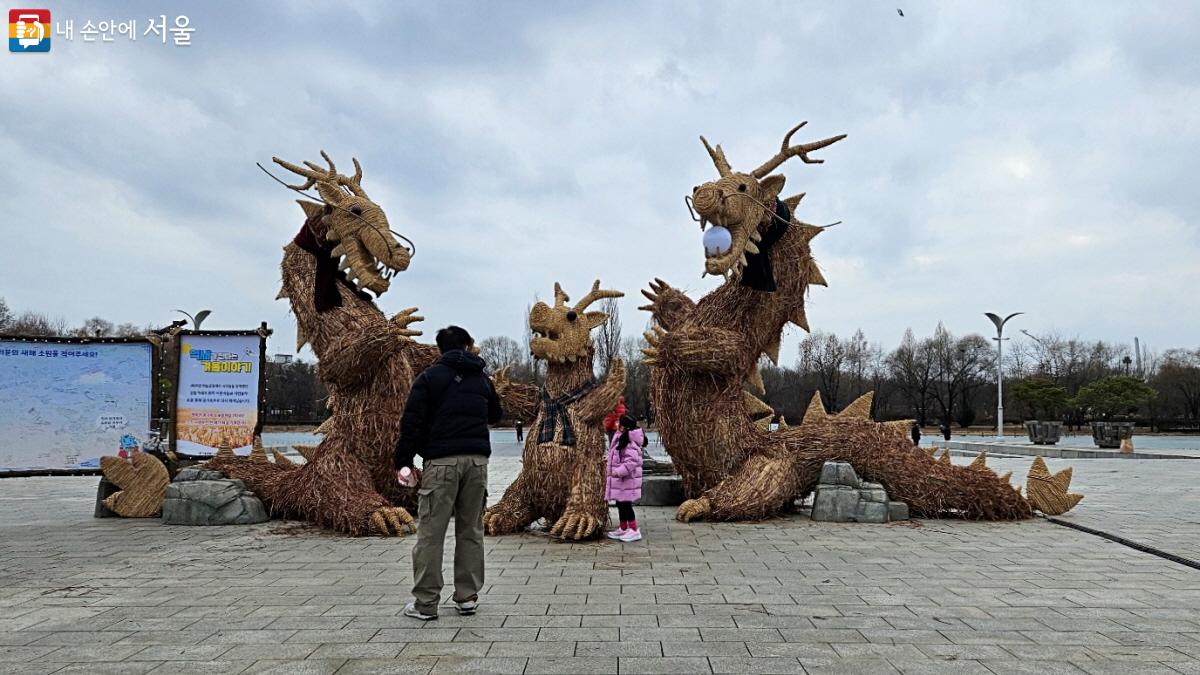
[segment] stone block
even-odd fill
[[[104,500],[121,489],[102,475],[98,485],[94,513],[95,518],[121,517],[119,515],[107,508],[104,504]]]
[[[224,475],[217,471],[205,469],[200,467],[192,466],[180,470],[175,476],[174,482],[178,482],[202,480],[220,480],[225,478]]]
[[[841,462],[827,462],[823,465],[819,483],[825,485],[840,485],[855,488],[859,488],[861,484],[858,477],[853,468],[849,463]]]
[[[907,504],[899,501],[890,501],[887,505],[889,513],[889,520],[893,521],[908,520],[909,518],[909,509]]]
[[[857,490],[848,486],[836,485],[819,485],[814,500],[811,516],[813,520],[831,522],[851,522],[855,517],[860,499]]]
[[[881,487],[877,489],[860,489],[860,495],[863,500],[871,502],[886,503],[888,502],[888,497],[886,493]]]
[[[684,497],[682,479],[678,474],[672,475],[643,475],[642,495],[637,504],[645,506],[677,506],[683,503]]]
[[[168,486],[163,504],[162,517],[164,523],[175,525],[216,525],[264,523],[269,517],[265,507],[255,495],[247,490],[241,480],[209,480],[195,479],[172,483]]]
[[[889,512],[887,502],[883,503],[863,500],[858,502],[854,520],[861,523],[874,523],[876,524],[888,522]]]

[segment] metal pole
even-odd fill
[[[997,438],[1002,439],[1004,438],[1003,422],[1004,418],[1003,413],[1003,384],[1002,361],[1002,349],[1003,341],[1001,328],[997,335],[998,350],[997,355],[997,384],[998,390],[997,425]]]
[[[998,315],[989,312],[984,314],[993,322],[997,330],[996,340],[998,345],[997,352],[997,438],[1001,440],[1004,436],[1003,427],[1004,418],[1003,413],[1003,382],[1002,361],[1003,328],[1007,321],[1018,315],[1023,314],[1020,312],[1014,313],[1002,319]]]

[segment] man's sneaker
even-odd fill
[[[409,617],[423,621],[428,621],[437,620],[438,616],[435,614],[425,614],[416,609],[414,602],[409,602],[404,608],[403,615]]]
[[[623,534],[617,538],[619,541],[626,542],[632,542],[640,540],[642,537],[640,530],[632,529],[633,530],[628,530]]]
[[[628,531],[622,528],[618,528],[613,530],[606,533],[607,538],[614,539],[619,539]]]
[[[459,614],[465,616],[470,616],[475,614],[477,610],[478,604],[477,600],[465,600],[467,601],[460,602],[456,601],[455,605]]]

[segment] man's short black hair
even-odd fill
[[[458,326],[452,325],[439,330],[436,336],[436,342],[440,352],[444,353],[455,350],[464,350],[473,344],[474,340],[466,330]]]

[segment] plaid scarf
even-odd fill
[[[569,405],[579,400],[596,386],[596,380],[591,380],[576,390],[555,399],[551,399],[544,385],[540,392],[541,398],[542,420],[539,428],[538,443],[544,443],[553,442],[558,423],[561,419],[562,431],[561,445],[573,447],[576,443],[576,437],[568,413]]]

